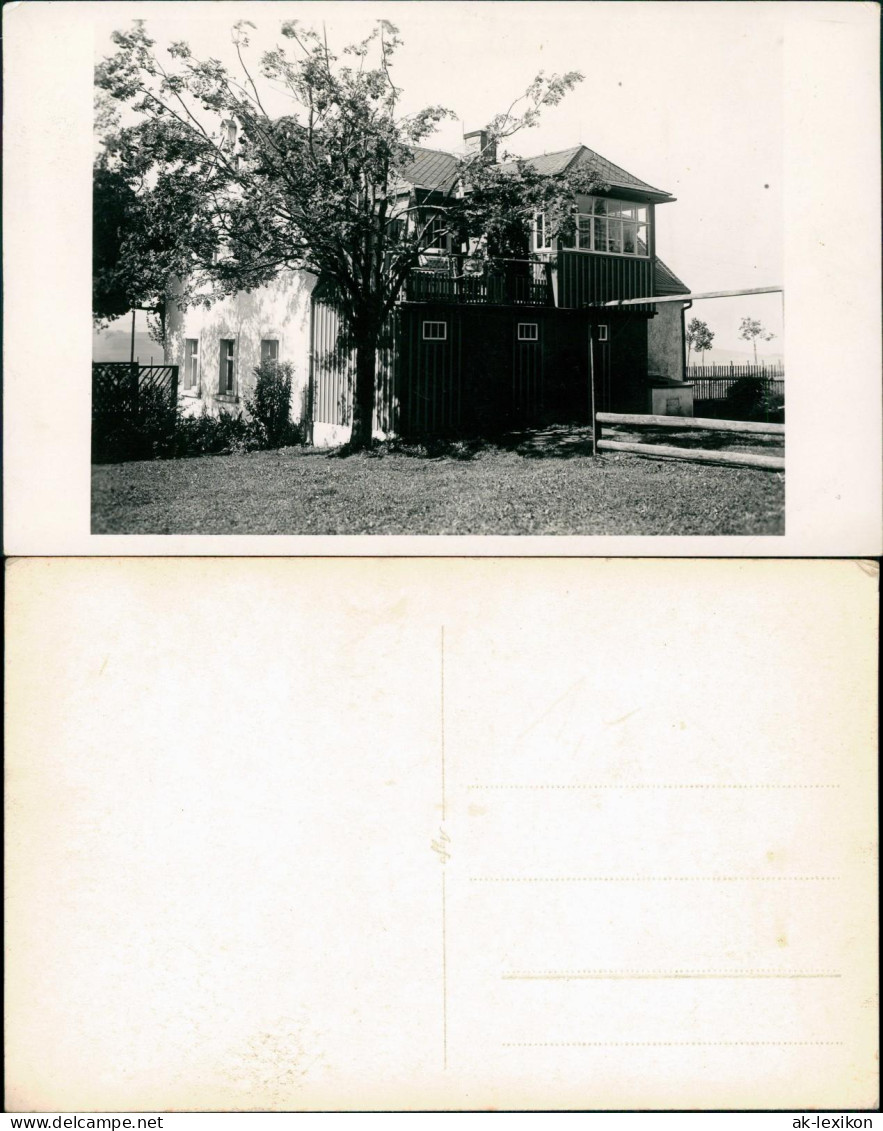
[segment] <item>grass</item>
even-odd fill
[[[586,430],[560,428],[514,436],[495,446],[477,442],[439,443],[429,447],[385,445],[375,452],[348,455],[305,447],[247,454],[94,466],[92,473],[92,531],[96,534],[321,534],[692,535],[774,535],[784,533],[784,474],[648,459],[615,453],[593,460]],[[755,437],[746,449],[737,437],[730,443],[739,450],[772,450]],[[719,433],[711,444],[692,433],[688,441],[702,447],[720,446]]]

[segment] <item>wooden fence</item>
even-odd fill
[[[636,427],[671,428],[681,431],[693,429],[716,432],[741,433],[781,437],[784,441],[784,424],[735,421],[657,415],[598,412],[595,416],[594,431],[596,451],[622,452],[646,457],[681,460],[726,466],[739,466],[784,472],[785,462],[783,457],[751,453],[714,451],[715,450],[609,440],[601,438],[602,425],[608,424]]]
[[[785,375],[784,363],[779,362],[768,364],[762,363],[758,365],[750,364],[745,365],[727,364],[695,364],[687,366],[688,379],[715,378],[723,378],[756,377],[783,380]]]
[[[438,264],[413,269],[405,282],[404,299],[410,302],[453,302],[467,304],[483,304],[543,306],[554,306],[549,264],[524,260],[485,259],[460,260],[452,259],[439,259]]]
[[[693,385],[695,401],[706,401],[725,400],[730,390],[737,381],[744,378],[758,378],[762,383],[764,392],[768,395],[785,398],[784,367],[780,362],[773,365],[695,365],[687,366],[685,380]]]
[[[92,460],[148,458],[153,454],[153,446],[174,427],[178,395],[178,365],[145,366],[129,363],[92,362]]]

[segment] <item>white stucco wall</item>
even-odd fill
[[[194,306],[182,311],[174,309],[169,313],[165,363],[179,365],[179,387],[186,412],[199,413],[205,405],[213,415],[222,409],[231,412],[245,412],[244,401],[253,388],[255,378],[253,370],[260,363],[262,339],[276,339],[279,343],[279,362],[290,362],[293,368],[292,393],[292,418],[297,421],[308,419],[310,336],[310,299],[316,277],[304,272],[288,272],[272,284],[248,293],[240,292],[207,308]],[[234,339],[234,394],[220,394],[220,343],[222,339]],[[188,337],[199,341],[199,384],[195,390],[188,388],[185,370],[185,341]]]
[[[658,304],[656,316],[650,319],[648,326],[648,372],[660,374],[679,380],[684,380],[683,339],[681,312],[683,308],[681,302],[667,302]]]

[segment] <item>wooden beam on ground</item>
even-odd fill
[[[599,412],[596,416],[597,421],[603,424],[666,427],[681,430],[701,430],[725,432],[740,432],[765,435],[785,436],[785,424],[758,422],[719,420],[711,418],[680,417],[668,415],[634,414]]]
[[[785,471],[785,458],[747,453],[720,452],[711,450],[681,448],[664,445],[633,443],[605,440],[601,439],[597,445],[599,450],[620,452],[653,458],[673,459],[726,466],[739,466],[776,471]]]
[[[653,296],[609,301],[601,305],[609,307],[616,307],[636,305],[655,304],[670,302],[691,302],[697,300],[772,293],[784,293],[784,289],[780,284],[762,287],[734,290],[728,290],[663,296]]]

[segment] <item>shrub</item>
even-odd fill
[[[289,363],[273,361],[263,361],[254,370],[256,379],[252,396],[245,399],[245,405],[258,432],[261,447],[276,448],[298,442],[300,434],[290,418],[291,404],[292,368]]]
[[[784,418],[784,398],[770,392],[767,381],[760,377],[746,376],[738,379],[729,388],[726,398],[726,416],[731,419],[754,421],[783,422]]]
[[[93,458],[96,462],[149,459],[173,453],[176,442],[178,410],[166,387],[146,384],[138,389],[137,394],[120,400],[102,411],[93,411],[93,426],[92,430]]]
[[[257,379],[253,395],[244,401],[251,419],[239,412],[231,413],[222,408],[217,416],[211,414],[205,404],[198,416],[185,415],[180,405],[171,400],[168,388],[144,384],[136,394],[126,387],[111,404],[106,400],[93,403],[92,456],[94,462],[111,462],[246,452],[301,442],[300,430],[290,419],[292,372],[290,364],[264,363],[255,369]]]
[[[199,416],[186,416],[179,412],[177,422],[174,450],[167,454],[177,457],[194,456],[208,454],[222,454],[254,450],[260,446],[253,426],[240,414],[234,414],[222,409],[217,417],[210,414],[204,405]]]

